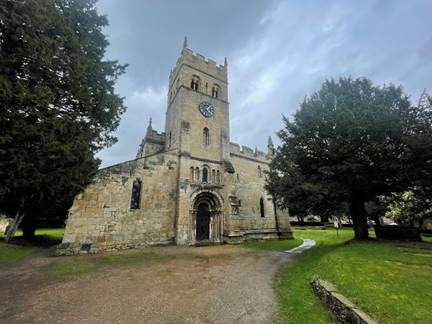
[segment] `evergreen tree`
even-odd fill
[[[119,124],[120,116],[125,110],[123,99],[114,92],[114,86],[117,79],[124,71],[126,66],[103,58],[108,42],[101,29],[108,24],[107,18],[97,13],[94,0],[29,0],[25,1],[0,1],[0,212],[15,216],[17,220],[23,218],[24,236],[33,237],[37,219],[42,216],[46,218],[64,216],[74,196],[84,189],[97,169],[100,161],[95,158],[95,153],[102,148],[113,144],[116,140],[112,133]]]
[[[379,195],[402,191],[418,185],[430,186],[432,178],[432,111],[427,107],[412,107],[409,100],[400,87],[390,86],[377,87],[366,79],[341,78],[337,81],[331,80],[324,82],[320,90],[305,99],[291,121],[284,117],[285,128],[279,132],[282,143],[271,165],[271,170],[268,177],[268,186],[284,206],[297,210],[309,208],[311,199],[319,200],[314,205],[320,209],[337,208],[342,204],[348,204],[354,227],[356,239],[366,239],[368,235],[367,215],[364,204],[369,201],[375,201]],[[310,193],[316,197],[304,199],[305,187],[315,189]]]

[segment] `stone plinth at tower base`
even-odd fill
[[[174,244],[174,240],[168,240],[166,241],[152,242],[152,243],[133,241],[124,241],[104,243],[62,243],[57,246],[56,253],[57,256],[67,256],[85,254],[93,254],[101,252],[113,252],[128,249],[132,249],[143,248],[151,246],[164,245],[170,245]]]
[[[283,231],[279,231],[278,236],[279,240],[289,240],[294,238],[293,235],[292,231],[290,230],[285,230]]]

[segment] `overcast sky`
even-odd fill
[[[163,132],[166,106],[166,96],[169,72],[180,53],[184,35],[188,36],[188,47],[222,64],[225,56],[228,60],[231,141],[265,150],[268,136],[273,135],[282,127],[281,115],[290,115],[297,109],[304,96],[318,90],[324,79],[344,76],[367,77],[377,84],[392,83],[401,85],[415,102],[424,88],[432,90],[432,0],[395,1],[381,0],[323,1],[216,0],[172,1],[152,0],[100,0],[98,4],[99,12],[108,16],[110,25],[105,31],[110,42],[106,57],[129,64],[126,74],[121,77],[117,85],[117,92],[126,98],[127,110],[117,131],[118,142],[113,146],[99,153],[103,166],[133,159],[146,129],[149,117],[153,118],[153,128]]]

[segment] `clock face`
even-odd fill
[[[199,109],[199,110],[204,117],[209,118],[213,116],[214,114],[214,108],[212,104],[208,102],[201,102],[198,107]]]

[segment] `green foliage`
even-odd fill
[[[388,205],[386,216],[393,219],[396,222],[408,226],[413,226],[421,228],[425,220],[432,219],[432,193],[421,188],[416,187],[412,190],[397,194],[395,193],[382,198]]]
[[[24,224],[34,225],[35,218],[64,218],[74,196],[89,183],[99,164],[94,155],[98,150],[115,142],[113,132],[119,124],[120,116],[125,110],[122,99],[113,91],[117,78],[125,71],[125,66],[113,61],[103,60],[108,43],[101,29],[108,24],[106,17],[98,15],[94,0],[30,0],[26,1],[1,1],[0,6],[0,126],[2,132],[0,136],[0,211],[12,216],[25,213]]]
[[[250,242],[242,243],[241,246],[245,248],[259,249],[266,250],[273,250],[284,251],[292,249],[302,244],[304,242],[300,239],[294,239],[290,240],[278,240]]]
[[[294,232],[296,237],[304,237],[316,240],[317,245],[307,252],[296,262],[283,268],[274,283],[278,299],[279,316],[282,323],[330,323],[334,322],[329,313],[321,304],[311,291],[310,282],[313,275],[317,274],[322,278],[335,284],[342,293],[353,301],[361,308],[381,323],[424,323],[429,321],[429,311],[432,306],[431,299],[432,284],[430,280],[430,268],[432,264],[432,244],[406,243],[354,242],[348,244],[344,243],[353,237],[352,232],[346,229],[340,230],[338,238],[334,230],[324,230],[314,229],[302,230],[295,227]]]
[[[291,121],[284,117],[285,128],[278,133],[282,142],[271,165],[271,170],[268,176],[268,187],[282,206],[287,207],[295,212],[305,212],[311,209],[321,213],[340,213],[348,205],[353,219],[356,238],[368,238],[365,202],[376,199],[378,195],[405,190],[416,184],[431,184],[432,166],[429,162],[432,158],[432,111],[426,107],[411,107],[409,100],[403,93],[401,88],[392,85],[380,87],[374,85],[367,79],[342,78],[337,81],[331,80],[324,82],[321,89],[305,99]]]

